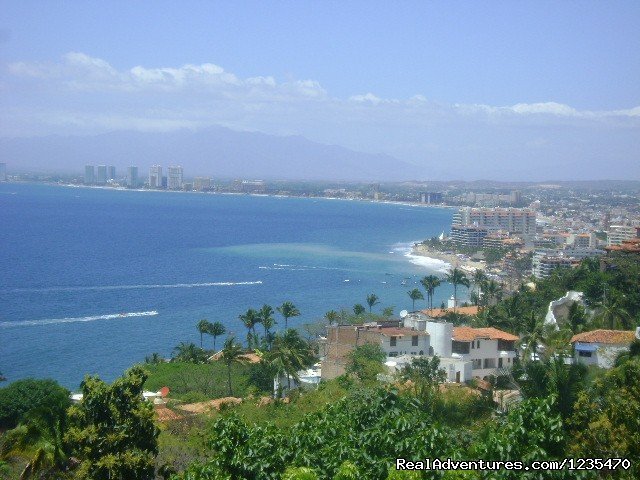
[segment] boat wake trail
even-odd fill
[[[140,317],[153,316],[158,315],[158,311],[152,310],[153,311],[134,312],[91,316],[70,318],[69,318],[34,320],[11,322],[0,322],[0,328],[22,327],[29,326],[37,326],[66,323],[87,322],[102,320],[109,320],[123,318]]]
[[[134,289],[159,289],[182,288],[214,287],[227,286],[256,285],[262,284],[262,281],[245,281],[243,282],[216,282],[194,283],[162,284],[117,285],[107,286],[89,286],[67,287],[26,288],[18,288],[10,290],[13,292],[58,292],[89,291],[131,290]]]

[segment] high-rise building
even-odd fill
[[[89,185],[94,184],[96,180],[95,175],[95,167],[92,165],[85,165],[85,167],[84,184]]]
[[[169,166],[167,174],[167,188],[171,190],[181,190],[183,187],[183,166]]]
[[[6,163],[0,163],[0,181],[5,181],[7,180],[6,167]]]
[[[138,179],[138,167],[136,166],[129,166],[127,169],[127,173],[126,182],[127,186],[131,188],[135,188],[139,186]]]
[[[107,166],[105,165],[98,165],[97,168],[97,174],[96,183],[101,185],[106,184],[107,178]]]
[[[150,167],[149,174],[149,188],[162,188],[162,166],[158,165],[154,165]]]
[[[194,182],[194,190],[199,191],[210,190],[211,186],[211,179],[207,177],[195,177]]]
[[[520,191],[518,190],[514,190],[510,192],[509,200],[512,205],[518,205],[522,203],[522,195]]]
[[[453,225],[473,225],[485,228],[490,231],[501,230],[526,236],[533,236],[536,232],[536,213],[530,209],[510,208],[470,208],[466,207],[459,210],[453,217]]]
[[[116,178],[116,170],[115,166],[108,166],[107,169],[107,181],[115,180]]]

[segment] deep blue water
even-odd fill
[[[74,389],[87,372],[111,380],[153,351],[168,356],[175,345],[183,341],[200,341],[194,324],[201,318],[221,321],[242,340],[247,332],[236,317],[248,308],[292,300],[303,314],[289,322],[294,328],[318,319],[327,311],[365,302],[366,294],[374,292],[382,299],[376,310],[394,304],[396,312],[412,305],[406,293],[421,276],[435,271],[406,255],[408,243],[447,231],[451,221],[451,211],[367,202],[246,196],[123,191],[6,183],[0,185],[0,369],[10,381],[28,376],[53,378]],[[451,287],[444,284],[436,293],[436,305],[451,294]],[[402,278],[409,277],[408,285],[401,285]],[[145,317],[139,312],[159,312]]]

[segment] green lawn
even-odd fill
[[[145,390],[156,391],[165,386],[171,388],[169,398],[187,401],[200,401],[228,396],[227,366],[220,362],[216,362],[204,364],[198,364],[178,362],[155,364],[145,364],[144,368],[148,371],[149,377],[145,384]],[[233,392],[234,396],[242,397],[246,395],[249,386],[248,377],[250,366],[236,364],[231,367]]]

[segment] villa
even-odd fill
[[[472,362],[472,376],[484,379],[491,375],[499,375],[503,369],[511,369],[517,356],[515,344],[519,337],[492,327],[488,328],[475,328],[462,326],[453,328],[452,357]]]
[[[574,348],[574,357],[575,361],[588,365],[596,365],[602,368],[611,368],[614,364],[616,356],[623,351],[628,350],[630,345],[636,337],[636,331],[609,330],[599,329],[593,331],[585,332],[574,335],[571,339],[571,343]]]

